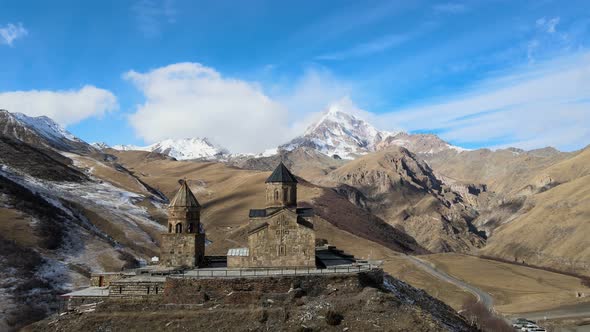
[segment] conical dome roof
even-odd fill
[[[201,207],[185,180],[180,180],[181,186],[177,193],[171,201],[169,207]]]
[[[280,163],[275,169],[268,179],[264,182],[267,183],[296,183],[298,182],[295,177],[289,170],[281,161]]]

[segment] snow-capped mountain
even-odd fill
[[[11,137],[30,144],[48,146],[62,151],[73,152],[90,152],[95,150],[88,144],[70,133],[50,118],[45,116],[34,117],[30,117],[21,113],[14,113],[4,110],[0,110],[0,134]]]
[[[205,159],[222,159],[230,154],[228,150],[212,143],[206,138],[185,138],[183,139],[167,139],[144,147],[132,145],[116,145],[112,148],[123,151],[134,150],[155,152],[167,155],[178,160]]]
[[[380,131],[367,122],[353,115],[343,111],[339,106],[335,104],[329,107],[322,117],[315,123],[309,126],[302,136],[297,137],[288,143],[279,147],[279,149],[290,150],[303,146],[313,148],[327,155],[337,155],[343,158],[351,159],[358,155],[364,154],[374,150],[377,143],[382,141],[384,137],[390,137],[392,133]]]
[[[330,156],[335,155],[347,159],[353,159],[357,156],[371,152],[381,150],[393,145],[404,147],[415,153],[437,153],[449,149],[460,151],[464,149],[450,145],[435,135],[429,134],[410,134],[403,132],[396,133],[379,130],[366,121],[352,114],[345,112],[338,104],[329,107],[320,119],[308,127],[304,134],[279,147],[280,150],[292,150],[299,147],[310,147]]]
[[[90,145],[97,149],[101,150],[110,148],[110,147],[107,143],[103,142],[93,142],[95,143],[91,143]]]

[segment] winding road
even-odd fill
[[[414,256],[404,255],[403,257],[412,263],[426,272],[444,281],[452,284],[462,289],[475,295],[481,303],[483,303],[490,311],[495,312],[493,306],[493,300],[492,296],[488,293],[480,289],[437,269],[428,263]]]
[[[402,255],[405,259],[412,263],[417,267],[437,278],[454,285],[475,295],[481,303],[483,303],[490,311],[495,312],[494,307],[494,302],[492,296],[488,293],[476,287],[437,269],[430,264],[414,256]],[[590,302],[560,307],[548,310],[511,315],[510,317],[521,317],[533,320],[573,318],[590,318]]]

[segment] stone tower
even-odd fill
[[[161,261],[165,266],[172,267],[179,267],[183,266],[190,267],[200,266],[203,264],[205,255],[205,233],[200,223],[200,217],[201,207],[196,198],[190,189],[186,181],[182,180],[180,182],[181,186],[168,207],[168,232],[162,234],[161,253]]]
[[[265,181],[266,185],[266,207],[270,208],[297,207],[297,181],[296,179],[282,162],[281,162],[276,168],[268,179]]]

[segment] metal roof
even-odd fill
[[[228,256],[240,256],[245,257],[249,256],[249,248],[232,248],[228,250],[227,255]]]
[[[268,214],[267,213],[266,209],[251,209],[249,213],[249,217],[251,218],[264,217]]]
[[[181,186],[177,193],[171,201],[169,207],[201,207],[185,180],[181,180]]]
[[[289,170],[281,161],[280,163],[275,169],[268,179],[264,182],[267,183],[296,183],[298,182],[295,177]]]
[[[312,208],[297,208],[296,211],[297,215],[301,216],[302,217],[313,217],[314,215],[314,213]]]

